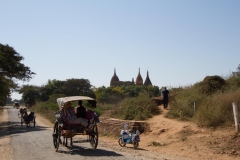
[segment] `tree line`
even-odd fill
[[[106,87],[104,86],[97,88],[90,84],[90,81],[87,79],[76,79],[78,78],[67,79],[63,81],[54,79],[52,80],[48,80],[47,83],[41,86],[33,85],[27,85],[19,86],[16,82],[17,80],[24,81],[29,81],[36,73],[32,72],[29,67],[25,66],[21,61],[25,59],[20,54],[15,51],[13,47],[6,45],[0,44],[0,105],[4,106],[7,101],[13,100],[10,98],[11,92],[16,91],[23,95],[20,101],[25,103],[30,106],[34,105],[38,101],[45,102],[49,100],[52,95],[73,96],[78,96],[82,95],[91,97],[95,99],[100,103],[117,103],[125,98],[132,97],[136,97],[142,92],[148,92],[149,97],[160,96],[160,90],[158,86],[151,86],[153,85],[146,86],[144,85],[140,86],[132,84],[119,84],[113,87]]]
[[[73,79],[68,79],[64,81],[56,80],[57,79],[50,80],[44,85],[41,86],[27,85],[22,86],[19,92],[22,96],[23,101],[27,104],[31,106],[35,104],[38,101],[45,102],[49,100],[52,95],[71,96],[88,96],[93,98],[97,100],[98,103],[107,103],[111,104],[113,103],[117,103],[121,101],[125,98],[132,97],[137,97],[140,93],[144,92],[148,92],[149,97],[159,96],[160,95],[160,91],[158,86],[151,86],[153,85],[146,86],[142,86],[132,85],[124,86],[106,87],[104,86],[97,88],[90,84],[90,81],[87,79],[79,79],[71,78]]]

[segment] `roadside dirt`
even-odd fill
[[[184,122],[166,118],[164,116],[169,110],[163,109],[163,106],[159,106],[162,112],[161,115],[156,116],[146,121],[149,126],[148,130],[141,135],[141,140],[139,148],[143,148],[147,150],[156,152],[161,154],[170,154],[194,159],[207,160],[215,159],[222,160],[233,160],[240,159],[240,135],[236,133],[235,125],[228,127],[221,127],[216,129],[210,128],[199,128],[196,124],[189,122]],[[115,145],[118,145],[116,138],[111,138],[104,136],[106,137],[101,137],[101,140],[105,140]],[[108,130],[114,130],[110,125]]]
[[[11,150],[9,146],[10,146],[10,134],[8,128],[8,115],[7,110],[2,107],[0,107],[0,125],[1,123],[0,128],[0,151],[1,159],[6,160],[11,160],[12,158],[11,156],[12,154]]]
[[[213,159],[224,160],[236,160],[240,158],[240,136],[236,133],[235,126],[227,127],[223,127],[215,129],[203,128],[198,128],[195,124],[188,122],[183,122],[175,120],[165,118],[164,116],[169,110],[163,110],[162,106],[159,106],[162,111],[162,114],[154,117],[146,121],[149,125],[148,130],[140,135],[141,141],[139,147],[140,149],[144,149],[150,151],[156,152],[159,154],[170,154],[179,156],[186,157],[198,160],[209,160]],[[3,124],[7,124],[7,117],[5,113],[7,109],[3,109],[3,115],[0,111],[0,122],[3,126],[1,124],[0,141],[0,155],[4,157],[7,160],[11,159],[11,150],[8,145],[10,140],[10,136],[6,134],[4,135],[3,129],[7,132],[7,127]],[[118,138],[115,136],[111,137],[106,135],[98,137],[107,144],[114,146],[118,146]],[[38,123],[46,126],[52,129],[53,124],[48,121],[37,114]],[[108,130],[110,131],[115,129],[115,126],[108,125]],[[99,128],[101,127],[99,123]]]

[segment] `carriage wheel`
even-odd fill
[[[21,115],[21,128],[23,125],[23,119]]]
[[[139,147],[139,142],[133,142],[134,149],[137,149],[138,145]]]
[[[35,120],[35,116],[33,120],[34,128],[35,128],[36,121]]]
[[[53,132],[53,142],[55,149],[56,153],[58,151],[60,139],[60,130],[58,124],[58,123],[56,120],[54,125]]]
[[[126,146],[126,143],[124,143],[122,137],[120,137],[118,141],[119,145],[122,147]]]
[[[89,135],[89,139],[92,149],[96,149],[98,144],[98,130],[97,125],[94,125],[92,129],[90,134]]]
[[[73,138],[70,138],[70,145],[72,148],[73,144]]]

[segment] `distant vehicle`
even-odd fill
[[[19,102],[15,102],[13,106],[13,108],[19,109],[20,107],[20,106]]]

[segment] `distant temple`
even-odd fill
[[[110,82],[110,86],[114,86],[129,85],[144,85],[149,86],[147,85],[152,85],[151,81],[149,77],[149,73],[147,70],[147,76],[144,82],[143,84],[143,82],[142,75],[141,77],[140,71],[140,67],[139,69],[138,76],[137,74],[136,82],[134,82],[134,78],[132,78],[132,81],[120,81],[117,75],[116,76],[116,71],[114,67],[114,73],[113,77],[112,77]]]

